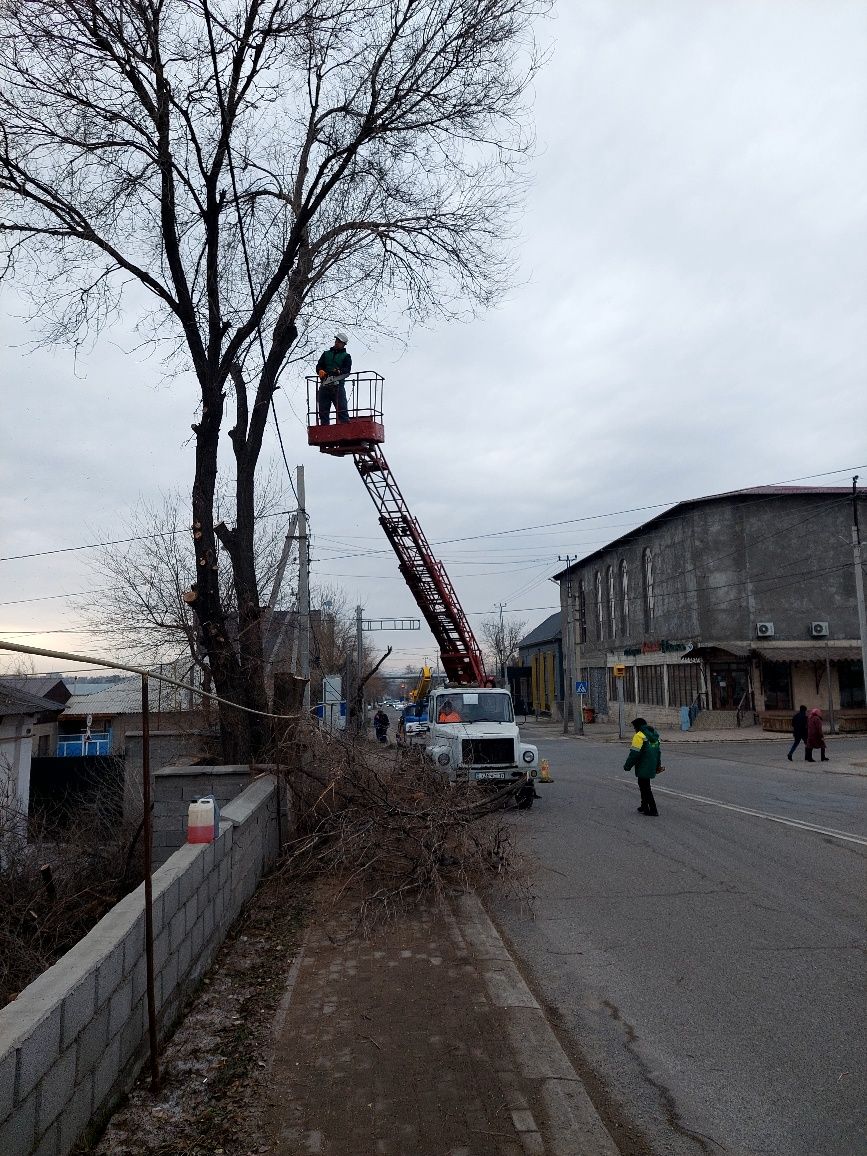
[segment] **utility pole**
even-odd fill
[[[564,556],[558,556],[558,561],[566,563],[566,621],[564,635],[564,652],[565,678],[563,710],[563,734],[568,734],[570,709],[572,709],[574,729],[578,734],[578,720],[574,709],[573,688],[574,671],[572,657],[574,642],[572,584],[571,566],[577,560],[577,556],[568,555]]]
[[[357,703],[359,716],[356,720],[356,728],[360,731],[364,730],[365,724],[364,698],[361,683],[363,676],[363,608],[359,604],[356,608],[356,674],[354,692],[354,699]]]
[[[500,675],[504,687],[508,686],[506,671],[506,653],[503,612],[505,604],[498,604],[499,612],[499,645]]]
[[[863,552],[860,534],[858,511],[858,497],[857,484],[859,475],[854,475],[852,490],[853,516],[852,538],[855,575],[856,600],[858,612],[862,666],[862,679],[865,691],[865,705],[867,705],[867,610],[865,610],[865,598],[863,572]]]
[[[305,492],[304,467],[299,465],[296,472],[296,486],[298,502],[297,520],[299,544],[298,616],[299,676],[305,680],[302,706],[305,713],[310,711],[310,666],[309,643],[310,616],[309,557],[309,545],[305,504]]]

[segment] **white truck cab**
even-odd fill
[[[515,718],[510,691],[500,688],[452,688],[444,687],[430,693],[428,700],[428,732],[425,738],[425,754],[454,782],[506,783],[517,779],[532,784],[538,775],[539,762],[537,748],[522,742]]]

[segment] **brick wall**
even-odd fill
[[[0,1012],[0,1153],[16,1156],[66,1156],[90,1121],[100,1119],[132,1084],[148,1055],[144,943],[143,885],[120,902],[90,933]],[[252,783],[223,810],[220,839],[208,845],[185,845],[153,874],[156,1005],[161,1038],[169,1034],[185,1002],[211,962],[228,929],[278,853],[276,781],[267,774]]]

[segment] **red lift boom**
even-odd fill
[[[417,520],[411,513],[380,447],[385,438],[382,417],[382,394],[384,379],[376,373],[362,372],[348,375],[345,380],[349,420],[322,425],[317,406],[318,377],[308,377],[308,442],[322,452],[335,456],[352,456],[359,474],[378,511],[380,523],[399,561],[399,568],[438,645],[444,670],[450,682],[459,685],[491,685],[484,666],[481,650],[463,611],[453,586],[441,562],[436,560]]]

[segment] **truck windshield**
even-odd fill
[[[437,699],[436,716],[438,723],[510,722],[514,721],[511,699],[509,695],[480,691],[457,691]]]

